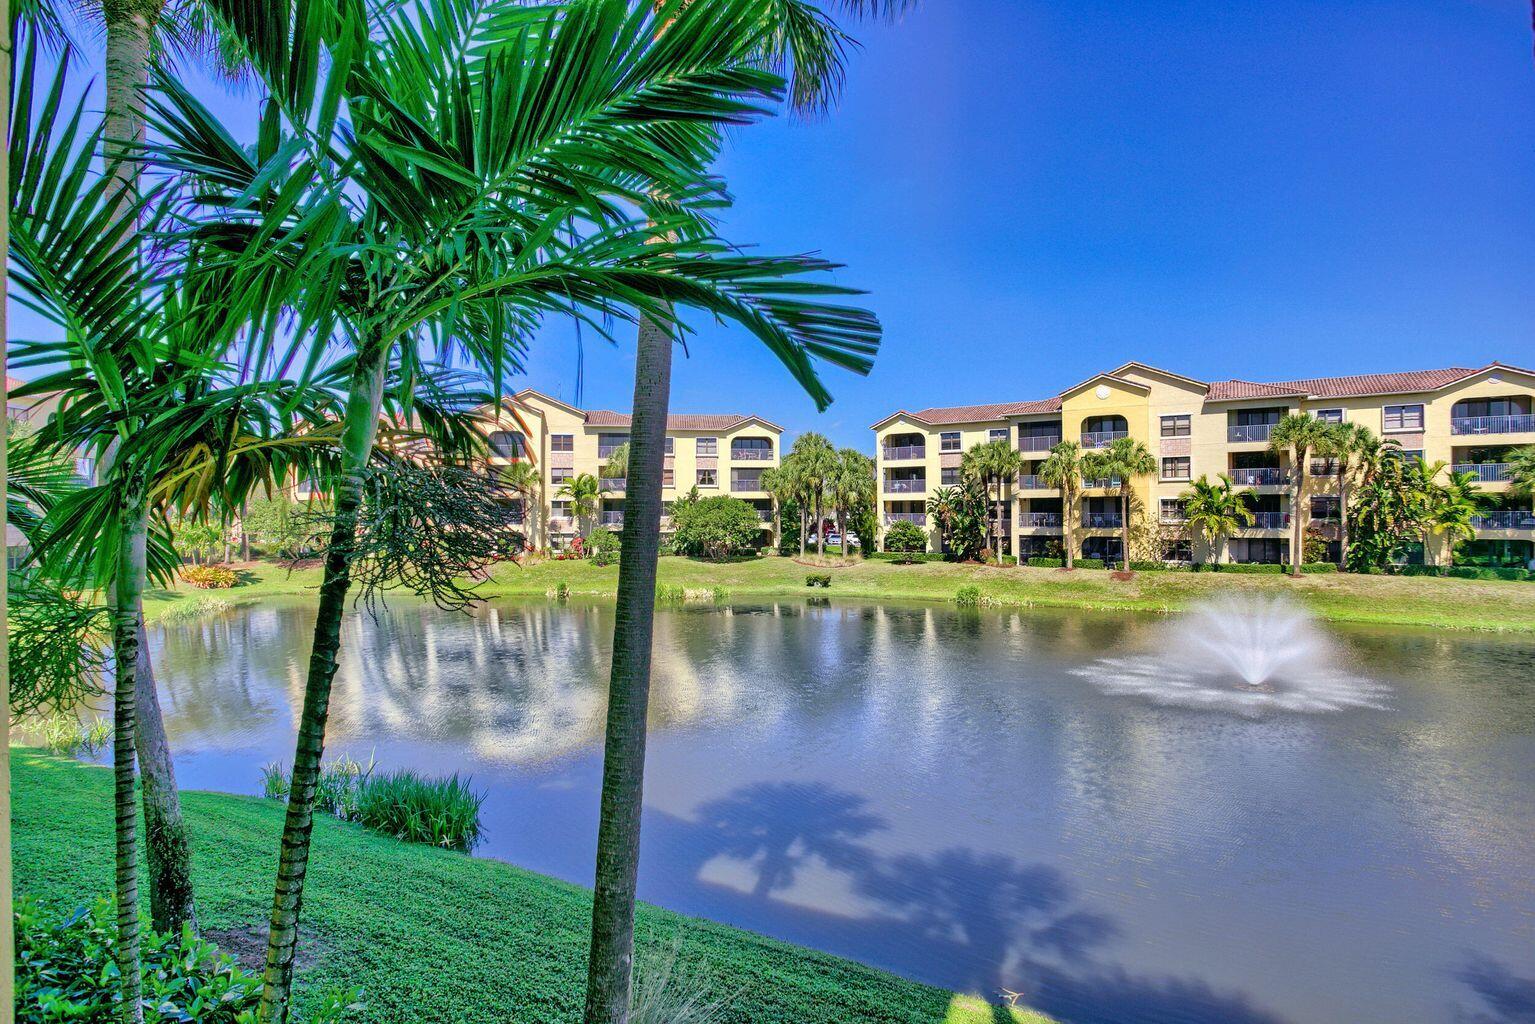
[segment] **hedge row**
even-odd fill
[[[864,557],[871,560],[902,562],[922,562],[943,561],[947,558],[943,553],[935,552],[912,552],[908,553],[892,552],[869,552]]]
[[[1063,558],[1031,557],[1027,559],[1027,566],[1042,568],[1062,568],[1066,565]],[[1103,559],[1093,558],[1079,558],[1074,560],[1074,568],[1102,569],[1106,567]]]
[[[1461,566],[1404,565],[1400,567],[1400,574],[1406,576],[1427,576],[1451,578],[1483,580],[1535,581],[1535,574],[1526,569]]]
[[[1281,574],[1289,571],[1287,566],[1276,564],[1242,563],[1200,563],[1192,564],[1177,562],[1145,561],[1133,561],[1130,566],[1133,571],[1202,572],[1221,572],[1243,574]],[[1059,558],[1032,557],[1027,560],[1027,566],[1044,568],[1064,568],[1064,560]],[[1330,573],[1339,571],[1336,563],[1307,563],[1302,566],[1302,572],[1307,574]],[[1094,558],[1075,559],[1074,566],[1078,568],[1101,569],[1106,567],[1103,560]],[[1118,568],[1117,562],[1110,568]]]

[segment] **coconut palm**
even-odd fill
[[[1218,483],[1212,484],[1204,474],[1181,497],[1185,506],[1185,518],[1190,529],[1205,538],[1214,562],[1219,562],[1227,539],[1239,529],[1251,526],[1255,518],[1244,492],[1235,491],[1230,476],[1219,474]]]
[[[1129,572],[1131,537],[1131,514],[1134,480],[1154,474],[1157,468],[1156,459],[1144,443],[1131,437],[1121,437],[1113,440],[1107,449],[1084,456],[1084,474],[1094,479],[1118,478],[1121,515],[1123,569]]]
[[[781,520],[782,504],[793,497],[792,482],[782,463],[777,467],[772,467],[763,471],[761,478],[761,487],[770,497],[772,504],[773,526],[773,540],[775,545],[780,541],[782,527]],[[698,493],[696,485],[692,493]]]
[[[1011,444],[1003,439],[976,445],[964,453],[961,460],[961,475],[978,482],[990,497],[994,491],[994,509],[991,533],[995,559],[1000,565],[1002,538],[1003,506],[1007,481],[1015,479],[1022,467],[1022,454]]]
[[[826,507],[838,468],[837,451],[823,434],[808,432],[796,438],[791,450],[791,456],[795,461],[795,471],[801,481],[802,491],[810,508],[817,535],[817,556],[823,558],[825,550],[825,515]]]
[[[1334,426],[1304,412],[1284,415],[1270,432],[1269,449],[1287,457],[1290,465],[1291,543],[1291,557],[1292,575],[1299,576],[1304,556],[1303,538],[1305,534],[1309,509],[1303,499],[1305,478],[1309,467],[1309,459],[1313,454],[1330,455],[1336,439]]]
[[[496,469],[496,482],[522,504],[525,532],[530,538],[535,525],[535,509],[541,509],[542,503],[540,499],[543,484],[541,472],[531,463],[526,461],[517,461]]]
[[[1535,496],[1535,444],[1516,449],[1508,455],[1510,488],[1512,492],[1528,496]]]
[[[606,492],[603,488],[600,479],[591,474],[583,473],[567,479],[557,492],[557,497],[569,502],[572,514],[580,527],[580,531],[584,536],[589,532]]]
[[[857,509],[865,509],[874,502],[876,497],[874,460],[854,448],[843,448],[837,451],[837,465],[831,480],[830,492],[839,535],[842,539],[842,551],[845,556],[849,552],[848,527],[852,512]],[[860,544],[870,544],[873,539],[860,536]]]
[[[1453,565],[1456,543],[1473,540],[1476,536],[1475,517],[1480,515],[1488,499],[1481,491],[1473,473],[1465,471],[1451,471],[1445,484],[1434,486],[1428,520],[1431,531],[1445,537],[1447,564]]]
[[[1350,534],[1349,507],[1354,487],[1372,471],[1372,467],[1378,462],[1381,441],[1368,427],[1356,422],[1344,422],[1331,426],[1332,438],[1327,450],[1336,463],[1340,497],[1340,563],[1346,564]]]
[[[1038,474],[1046,483],[1059,490],[1062,509],[1065,566],[1068,571],[1074,569],[1073,525],[1083,481],[1082,451],[1078,442],[1063,441],[1051,448],[1046,458],[1039,466]]]

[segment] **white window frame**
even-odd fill
[[[1168,414],[1160,417],[1160,438],[1189,438],[1192,434],[1192,414],[1186,413],[1182,414]],[[1183,428],[1182,432],[1168,432],[1167,428],[1170,422],[1175,426],[1181,423]]]
[[[1160,463],[1160,479],[1166,481],[1186,481],[1191,479],[1192,471],[1192,456],[1162,456]],[[1187,465],[1187,469],[1184,475],[1168,475],[1168,463],[1181,461]]]
[[[1408,403],[1396,405],[1387,405],[1383,407],[1382,433],[1422,433],[1425,428],[1425,407],[1423,403]],[[1413,426],[1405,426],[1404,412],[1416,409],[1417,424]],[[1399,425],[1392,427],[1388,422],[1394,410],[1397,414]]]
[[[716,468],[699,468],[696,470],[695,485],[701,488],[716,489],[719,487],[718,476],[719,470]],[[713,479],[706,482],[704,478],[704,474],[709,474]]]
[[[695,443],[695,452],[696,456],[707,457],[718,457],[718,437],[698,437]]]
[[[1324,423],[1340,424],[1344,422],[1345,418],[1345,411],[1341,408],[1317,409],[1313,416]]]
[[[939,433],[939,446],[940,452],[957,452],[962,450],[962,436],[960,431],[948,431]]]

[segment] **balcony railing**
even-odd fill
[[[760,471],[752,471],[747,473],[732,473],[730,481],[731,490],[739,492],[743,491],[754,492],[763,490]]]
[[[1086,478],[1081,482],[1084,489],[1116,489],[1122,486],[1122,479],[1116,476],[1092,479]]]
[[[1018,447],[1020,451],[1028,452],[1047,451],[1061,442],[1061,437],[1057,435],[1025,435],[1018,438]]]
[[[1084,515],[1084,526],[1090,529],[1121,528],[1123,524],[1122,514],[1115,512],[1111,513],[1088,513]]]
[[[1290,525],[1290,513],[1261,511],[1253,513],[1253,522],[1249,528],[1268,530],[1282,529]]]
[[[1506,463],[1463,463],[1453,465],[1453,470],[1458,473],[1463,472],[1472,474],[1475,479],[1480,482],[1492,482],[1505,481],[1511,479],[1512,464]]]
[[[1234,468],[1230,474],[1233,484],[1240,486],[1274,486],[1287,484],[1290,476],[1282,469],[1275,467]]]
[[[1021,515],[1019,521],[1021,527],[1030,528],[1057,528],[1061,526],[1062,518],[1061,513],[1051,512],[1028,512]]]
[[[1451,432],[1455,435],[1480,435],[1514,433],[1535,433],[1535,415],[1522,414],[1514,415],[1471,417],[1459,417],[1451,419]]]
[[[892,525],[899,522],[907,522],[924,528],[927,524],[927,514],[917,512],[902,512],[900,513],[886,513],[885,518],[886,525]]]
[[[1084,448],[1093,449],[1107,447],[1116,439],[1128,436],[1128,431],[1120,430],[1084,432],[1081,435],[1081,443]]]
[[[1270,423],[1259,424],[1234,424],[1228,426],[1228,443],[1267,443],[1276,424]]]
[[[1309,464],[1309,475],[1316,477],[1330,477],[1339,475],[1341,466],[1331,459],[1313,459]]]
[[[915,479],[887,479],[884,484],[885,493],[905,494],[924,493],[928,490],[925,478],[917,478]]]
[[[1021,490],[1042,490],[1051,489],[1051,485],[1046,482],[1042,477],[1034,474],[1023,474],[1018,477],[1018,488]]]
[[[1489,512],[1473,517],[1472,524],[1476,529],[1485,529],[1535,531],[1535,511],[1523,510],[1504,510]]]
[[[598,449],[598,458],[604,460],[609,458],[617,451],[624,446],[623,444],[611,445],[605,445],[599,444]]]
[[[618,528],[622,528],[624,520],[624,513],[620,511],[603,511],[600,515],[600,524],[605,527]]]
[[[623,492],[626,488],[626,478],[620,477],[604,477],[600,479],[600,486],[602,490],[610,492]]]
[[[905,446],[887,446],[883,448],[883,458],[887,461],[918,460],[926,458],[926,447],[921,445],[907,445]]]
[[[774,456],[773,450],[769,448],[732,448],[730,452],[731,461],[771,461]]]

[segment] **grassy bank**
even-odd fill
[[[388,839],[321,815],[314,824],[314,855],[306,888],[305,923],[319,956],[300,972],[300,1003],[331,987],[362,986],[367,1007],[361,1019],[383,1022],[574,1022],[580,1018],[590,901],[588,891],[501,863]],[[641,968],[680,944],[678,973],[705,981],[718,997],[734,997],[728,1020],[806,1024],[842,1022],[933,1024],[1048,1024],[1046,1017],[1018,1012],[1010,1017],[979,1002],[837,958],[647,906],[640,910]],[[15,747],[12,754],[16,892],[70,907],[109,892],[112,870],[111,776],[108,770]],[[278,802],[195,791],[183,799],[196,850],[195,877],[201,923],[217,936],[262,934],[283,810]]]
[[[1441,628],[1535,632],[1535,583],[1329,574],[1292,579],[1286,576],[1141,572],[1128,581],[1115,581],[1107,571],[1001,568],[933,562],[906,566],[873,560],[830,569],[804,565],[791,558],[768,558],[720,564],[670,556],[661,560],[660,582],[700,592],[723,587],[731,599],[804,597],[807,572],[831,573],[829,597],[951,601],[960,586],[977,585],[984,602],[1005,605],[1115,610],[1176,611],[1222,592],[1287,594],[1330,621],[1425,626]],[[280,594],[313,594],[320,580],[317,567],[292,572],[274,563],[253,563],[242,574],[242,585],[223,591],[198,591],[188,587],[150,593],[145,612],[152,620],[168,614],[196,614],[200,601],[215,600],[238,604]],[[617,566],[597,567],[589,561],[568,560],[499,568],[481,591],[487,596],[544,596],[562,583],[576,596],[612,596],[616,589]]]

